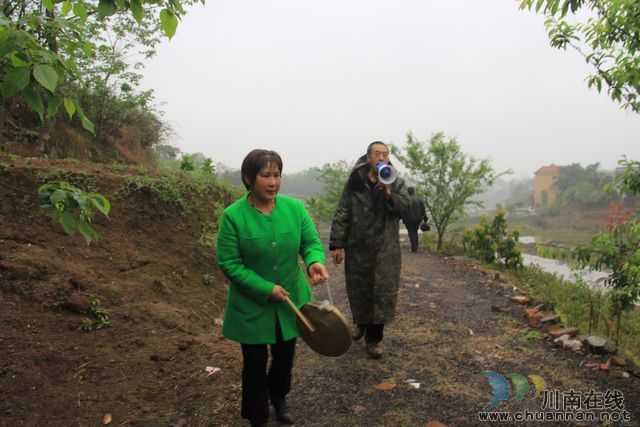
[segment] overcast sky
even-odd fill
[[[490,158],[496,170],[512,169],[517,177],[529,176],[543,164],[597,163],[612,169],[623,154],[639,158],[640,116],[620,109],[607,95],[588,89],[584,80],[591,70],[576,52],[551,49],[541,15],[519,10],[516,0],[226,0],[208,0],[205,6],[194,6],[182,21],[174,38],[160,45],[156,57],[146,63],[144,88],[153,88],[167,119],[179,134],[174,142],[185,153],[202,153],[233,168],[239,168],[243,157],[253,148],[276,149],[283,157],[285,174],[343,159],[355,160],[374,139],[403,145],[409,130],[422,141],[439,131],[457,138],[464,152],[480,158]]]

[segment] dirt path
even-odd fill
[[[363,341],[355,342],[346,354],[338,358],[320,357],[303,344],[298,347],[291,403],[302,426],[423,426],[435,419],[449,426],[492,425],[509,425],[509,422],[481,422],[478,415],[491,401],[492,389],[483,371],[541,376],[545,380],[547,389],[557,390],[562,394],[575,390],[583,396],[590,390],[603,394],[610,390],[621,390],[625,409],[631,413],[631,425],[640,425],[640,380],[634,377],[623,378],[620,370],[607,374],[582,367],[580,363],[604,360],[557,349],[547,340],[526,340],[525,335],[529,330],[523,322],[523,309],[504,296],[513,291],[513,285],[502,281],[474,266],[473,262],[423,253],[411,254],[405,248],[396,321],[385,329],[384,350],[386,355],[382,361],[371,360],[365,354]],[[542,412],[542,396],[535,398],[532,384],[531,392],[517,403],[514,398],[500,404],[494,411],[507,411],[512,415],[517,411]],[[344,285],[343,268],[332,266],[332,292],[335,304],[350,318]],[[398,384],[392,391],[379,390],[374,387],[383,382]],[[548,422],[543,425],[600,425],[592,422],[579,423]],[[318,299],[326,298],[325,289],[318,289],[315,294]],[[407,383],[409,379],[421,384],[417,389]],[[501,312],[492,311],[492,306],[501,308]]]
[[[224,278],[215,265],[213,249],[198,242],[210,232],[202,229],[218,201],[230,195],[200,194],[200,214],[188,216],[153,192],[122,193],[137,172],[104,165],[62,161],[5,158],[0,164],[0,286],[0,427],[99,426],[110,417],[109,427],[163,427],[246,426],[239,415],[241,356],[239,345],[223,338],[216,320],[222,317],[226,295]],[[479,422],[478,414],[491,400],[492,390],[483,371],[542,376],[550,390],[603,393],[620,390],[634,425],[640,425],[640,379],[622,377],[622,371],[594,372],[580,364],[604,360],[556,349],[546,340],[527,341],[521,308],[505,297],[514,287],[479,270],[471,262],[404,252],[397,319],[385,329],[385,360],[375,362],[365,355],[362,342],[355,343],[345,355],[335,359],[318,356],[299,342],[290,401],[302,426],[423,426],[434,419],[451,426],[493,425]],[[113,201],[109,220],[97,217],[93,223],[102,238],[89,248],[79,236],[66,236],[40,209],[36,191],[46,177],[90,185]],[[89,332],[78,331],[92,302],[96,301],[111,314],[109,328]],[[541,401],[530,394],[518,401],[513,397],[496,408],[511,414],[523,410],[541,412]],[[349,316],[341,267],[331,269],[335,304]],[[389,392],[374,387],[384,381],[398,385]],[[417,389],[404,382],[410,378],[421,384]],[[316,296],[323,300],[325,289],[319,288]],[[221,369],[210,375],[207,366]]]

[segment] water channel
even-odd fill
[[[574,280],[571,268],[566,264],[557,260],[544,258],[534,255],[526,254],[522,254],[523,258],[523,263],[526,265],[532,265],[536,264],[544,271],[550,273],[554,273],[565,279],[570,281]],[[582,270],[581,273],[585,282],[591,286],[601,289],[602,286],[601,280],[609,275],[603,272],[597,271]]]
[[[568,281],[575,281],[573,271],[568,264],[555,259],[544,258],[534,255],[522,253],[524,265],[537,265],[545,272],[554,273]],[[584,269],[579,271],[583,279],[588,286],[595,290],[602,291],[604,287],[603,279],[607,277],[609,273],[597,271],[592,271]],[[521,236],[519,240],[522,243],[535,243],[536,239],[532,236]]]

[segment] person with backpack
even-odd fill
[[[408,187],[407,191],[409,195],[409,208],[406,212],[406,214],[403,218],[403,222],[408,232],[411,248],[411,252],[417,252],[419,245],[418,232],[421,222],[427,222],[428,219],[423,201],[416,195],[414,187]]]

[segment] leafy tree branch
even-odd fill
[[[629,109],[636,113],[640,113],[640,60],[638,53],[640,46],[640,2],[633,0],[519,0],[521,9],[532,9],[547,16],[545,23],[552,47],[565,50],[569,46],[583,56],[588,64],[595,68],[595,73],[587,77],[588,87],[594,87],[600,92],[606,83],[608,95],[625,109]],[[576,21],[568,21],[570,15]]]

